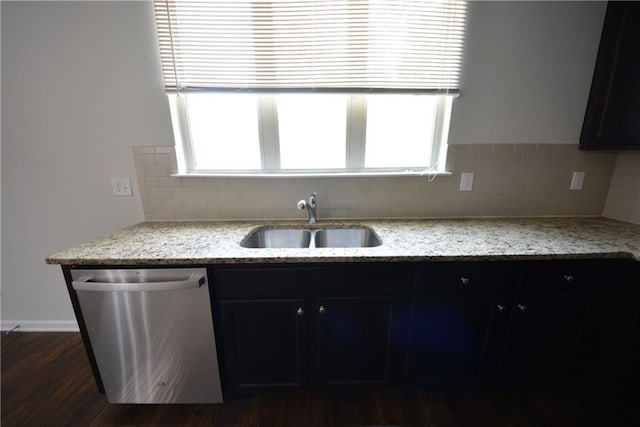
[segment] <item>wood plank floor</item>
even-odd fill
[[[501,388],[434,391],[357,391],[273,393],[235,399],[220,405],[109,405],[105,397],[97,392],[79,333],[3,333],[1,340],[1,426],[305,426],[602,426],[640,425],[636,400],[629,403],[621,400],[616,390],[587,391],[574,387]]]

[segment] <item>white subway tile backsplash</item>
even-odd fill
[[[604,211],[604,215],[613,218],[632,222],[640,224],[640,152],[636,151],[634,152],[622,152],[618,155],[614,172],[612,177]]]
[[[196,198],[196,189],[192,188],[186,188],[182,187],[184,188],[174,188],[170,189],[171,197],[175,200],[188,200]]]
[[[201,189],[205,187],[203,178],[197,178],[193,177],[195,178],[182,178],[181,181],[182,187],[185,188]]]
[[[165,210],[175,211],[175,209],[183,206],[184,202],[180,200],[170,200],[156,199],[152,199],[148,201],[149,206],[151,209],[160,211]]]
[[[548,144],[469,144],[449,146],[448,164],[452,165],[453,177],[439,176],[431,182],[425,177],[271,178],[179,178],[170,176],[176,167],[174,147],[134,147],[133,151],[146,219],[150,220],[225,219],[306,219],[307,214],[296,209],[297,200],[308,198],[310,192],[318,192],[318,217],[330,219],[357,218],[386,218],[558,215],[599,215],[602,211],[616,157],[613,153],[580,152],[576,145]],[[585,185],[582,191],[568,192],[568,183],[574,170],[586,171]],[[460,171],[474,172],[474,187],[472,192],[459,192]],[[623,170],[619,178],[621,187],[633,177]],[[624,157],[623,162],[635,162]]]
[[[494,147],[493,148],[493,144],[468,144],[467,147],[468,147],[468,151],[475,152],[480,152],[493,151]]]
[[[367,218],[371,217],[371,213],[370,209],[364,208],[357,208],[353,209],[354,208],[350,209],[349,210],[348,218]]]
[[[496,152],[506,152],[510,153],[515,152],[515,145],[517,144],[487,144],[487,148],[489,146],[493,147],[491,151]],[[482,151],[484,148],[481,146],[485,144],[480,144],[476,147]]]
[[[168,177],[170,174],[169,168],[165,165],[146,165],[146,164],[142,166],[143,170],[144,177]]]
[[[180,188],[182,187],[182,183],[180,178],[172,177],[158,177],[157,180],[158,186],[161,188],[165,188],[169,189],[174,188]]]
[[[148,214],[146,214],[148,220],[156,221],[169,220],[175,220],[176,218],[174,211],[172,210],[161,209],[157,209]]]
[[[169,189],[158,188],[154,188],[147,191],[147,196],[149,200],[172,200],[173,196],[171,190]]]
[[[133,149],[134,155],[141,154],[149,153],[150,154],[154,154],[156,151],[157,147],[153,146],[134,146]],[[172,149],[174,148],[172,147],[167,147]]]
[[[158,165],[169,165],[169,155],[167,154],[155,154],[154,156],[155,164]]]
[[[145,177],[143,181],[145,189],[148,190],[153,189],[160,188],[159,182],[160,181],[158,180],[163,178],[151,177]]]
[[[541,147],[538,146],[541,144],[514,144],[514,151],[517,152],[527,152],[538,151],[542,151]]]
[[[168,154],[175,153],[175,150],[173,146],[156,146],[155,145],[153,153],[154,152],[158,154]]]
[[[156,163],[155,154],[140,154],[139,156],[140,162],[141,164],[146,165],[155,165]]]

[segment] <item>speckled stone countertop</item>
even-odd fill
[[[640,226],[604,218],[579,218],[435,219],[409,220],[322,221],[315,227],[365,225],[373,228],[382,241],[382,246],[367,248],[310,248],[258,249],[240,247],[240,241],[253,229],[262,226],[309,228],[303,221],[225,222],[143,222],[85,244],[52,255],[46,261],[50,264],[77,265],[127,265],[269,263],[356,262],[444,261],[465,260],[517,260],[601,258],[627,258],[640,260]]]

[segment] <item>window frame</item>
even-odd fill
[[[452,175],[446,169],[446,158],[449,127],[453,99],[457,94],[441,95],[414,95],[418,96],[434,96],[438,98],[434,120],[434,130],[431,140],[431,154],[432,164],[426,167],[401,167],[365,168],[366,136],[366,95],[354,94],[347,99],[347,110],[345,159],[347,167],[335,169],[281,169],[278,133],[278,123],[276,95],[270,94],[257,94],[256,107],[258,111],[258,121],[261,164],[261,169],[236,169],[232,170],[200,169],[195,167],[195,156],[190,134],[187,102],[184,94],[167,93],[173,125],[178,169],[174,176],[258,177],[305,177],[328,176],[405,176],[409,175],[424,176]]]

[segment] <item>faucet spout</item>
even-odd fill
[[[308,213],[308,220],[309,224],[317,224],[317,215],[316,211],[317,203],[316,197],[318,193],[314,192],[310,194],[308,201],[302,200],[298,201],[297,208],[300,210],[306,209]]]
[[[309,224],[313,224],[317,223],[317,212],[316,214],[317,201],[316,199],[317,193],[313,192],[312,194],[311,192],[309,199],[308,198],[307,208],[309,216]]]

